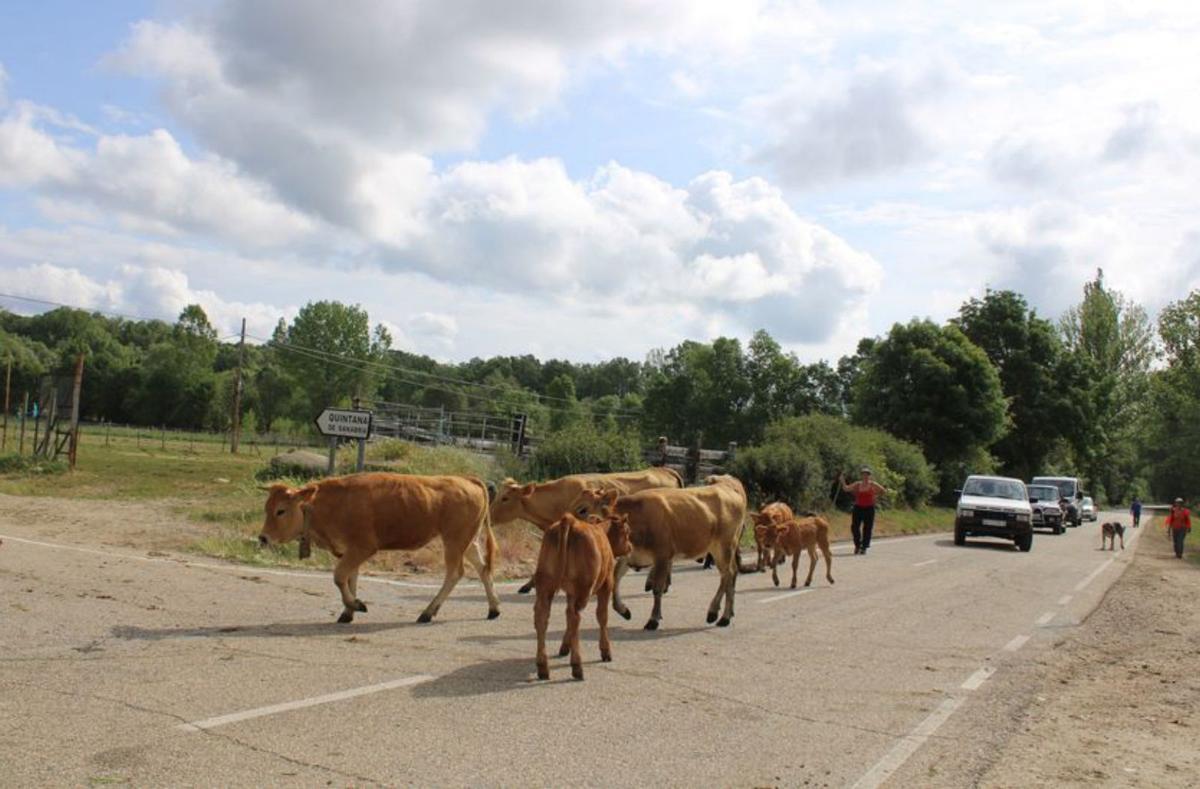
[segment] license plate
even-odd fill
[[[1001,527],[1007,525],[1007,522],[1005,520],[995,519],[983,519],[982,522],[984,525],[991,526],[996,526]]]

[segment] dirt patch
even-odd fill
[[[1195,787],[1200,772],[1200,749],[1195,748],[1200,727],[1200,564],[1176,559],[1161,526],[1148,525],[1138,544],[1134,561],[1076,635],[1066,643],[1019,724],[1020,736],[1012,738],[979,783],[988,787],[1025,787],[1030,785]]]

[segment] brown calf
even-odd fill
[[[754,570],[760,572],[765,571],[771,559],[771,550],[767,544],[768,536],[776,524],[786,524],[792,522],[796,516],[787,504],[780,502],[775,502],[766,505],[758,512],[750,512],[749,516],[754,524],[754,535],[757,553],[756,563]],[[781,555],[776,561],[781,561],[785,558]]]
[[[812,516],[792,520],[786,523],[777,523],[767,528],[765,536],[769,549],[773,551],[776,559],[791,555],[793,571],[791,588],[796,588],[798,567],[801,552],[807,550],[810,560],[810,565],[804,586],[811,585],[814,570],[817,563],[817,548],[819,547],[825,559],[826,567],[826,577],[830,584],[834,583],[831,573],[831,552],[828,539],[829,525],[825,519],[819,516]],[[780,585],[777,573],[777,565],[782,562],[769,560],[775,587]]]
[[[299,538],[303,556],[310,541],[339,558],[334,569],[334,582],[341,593],[344,609],[337,622],[351,623],[355,612],[366,612],[366,605],[355,596],[360,566],[379,550],[415,550],[437,537],[442,538],[446,571],[442,588],[420,615],[418,622],[429,622],[464,573],[464,560],[472,565],[482,581],[488,601],[488,619],[499,617],[499,602],[493,588],[492,575],[497,545],[490,525],[487,488],[479,478],[459,476],[420,476],[385,473],[369,473],[325,479],[295,489],[279,483],[268,487],[263,528],[259,538],[261,544],[284,543]],[[477,539],[482,535],[486,549],[482,553]]]
[[[708,608],[707,621],[726,627],[733,617],[737,570],[737,544],[746,515],[747,503],[744,486],[733,476],[723,475],[709,478],[703,487],[645,490],[625,496],[597,490],[586,490],[570,509],[576,514],[628,516],[633,552],[616,563],[613,608],[627,620],[632,616],[620,597],[620,579],[631,564],[653,564],[654,607],[644,629],[656,630],[662,617],[661,599],[670,577],[669,569],[674,558],[694,558],[712,553],[721,576],[718,589]],[[723,597],[725,608],[717,620]]]
[[[535,589],[534,623],[537,634],[537,670],[539,680],[550,679],[545,641],[553,598],[560,589],[566,594],[566,629],[559,653],[560,657],[570,653],[573,678],[583,680],[579,633],[582,612],[593,595],[597,598],[596,616],[599,627],[599,641],[602,662],[610,662],[612,658],[607,626],[609,601],[614,589],[614,558],[627,555],[630,551],[628,519],[622,516],[604,519],[594,518],[584,521],[567,514],[546,530],[541,546],[534,578]]]

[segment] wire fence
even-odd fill
[[[80,421],[80,442],[109,447],[117,446],[150,449],[185,451],[196,453],[217,453],[229,451],[229,432],[192,431],[172,428],[132,425],[109,422],[88,422]],[[246,433],[241,438],[242,453],[261,455],[270,452],[278,453],[289,449],[306,448],[326,449],[328,441],[320,436],[277,433]],[[10,417],[6,425],[0,428],[0,444],[7,453],[32,454],[34,438],[46,430],[46,419]]]

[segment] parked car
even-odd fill
[[[1022,481],[1012,478],[978,475],[970,475],[959,492],[960,496],[956,509],[954,539],[955,545],[964,545],[967,536],[985,536],[1011,539],[1019,550],[1027,552],[1032,548],[1032,509],[1026,487]]]
[[[1080,506],[1080,516],[1082,520],[1093,521],[1097,521],[1097,511],[1092,497],[1086,496],[1082,499]]]
[[[1081,481],[1076,477],[1035,476],[1030,484],[1048,484],[1056,486],[1059,491],[1061,499],[1065,501],[1060,504],[1063,510],[1065,526],[1079,526],[1081,522],[1079,506],[1084,496]]]
[[[1027,487],[1028,498],[1032,509],[1032,516],[1031,523],[1033,528],[1049,528],[1053,534],[1062,534],[1065,530],[1063,519],[1063,512],[1059,504],[1060,494],[1058,488],[1052,485],[1039,485],[1030,483]]]

